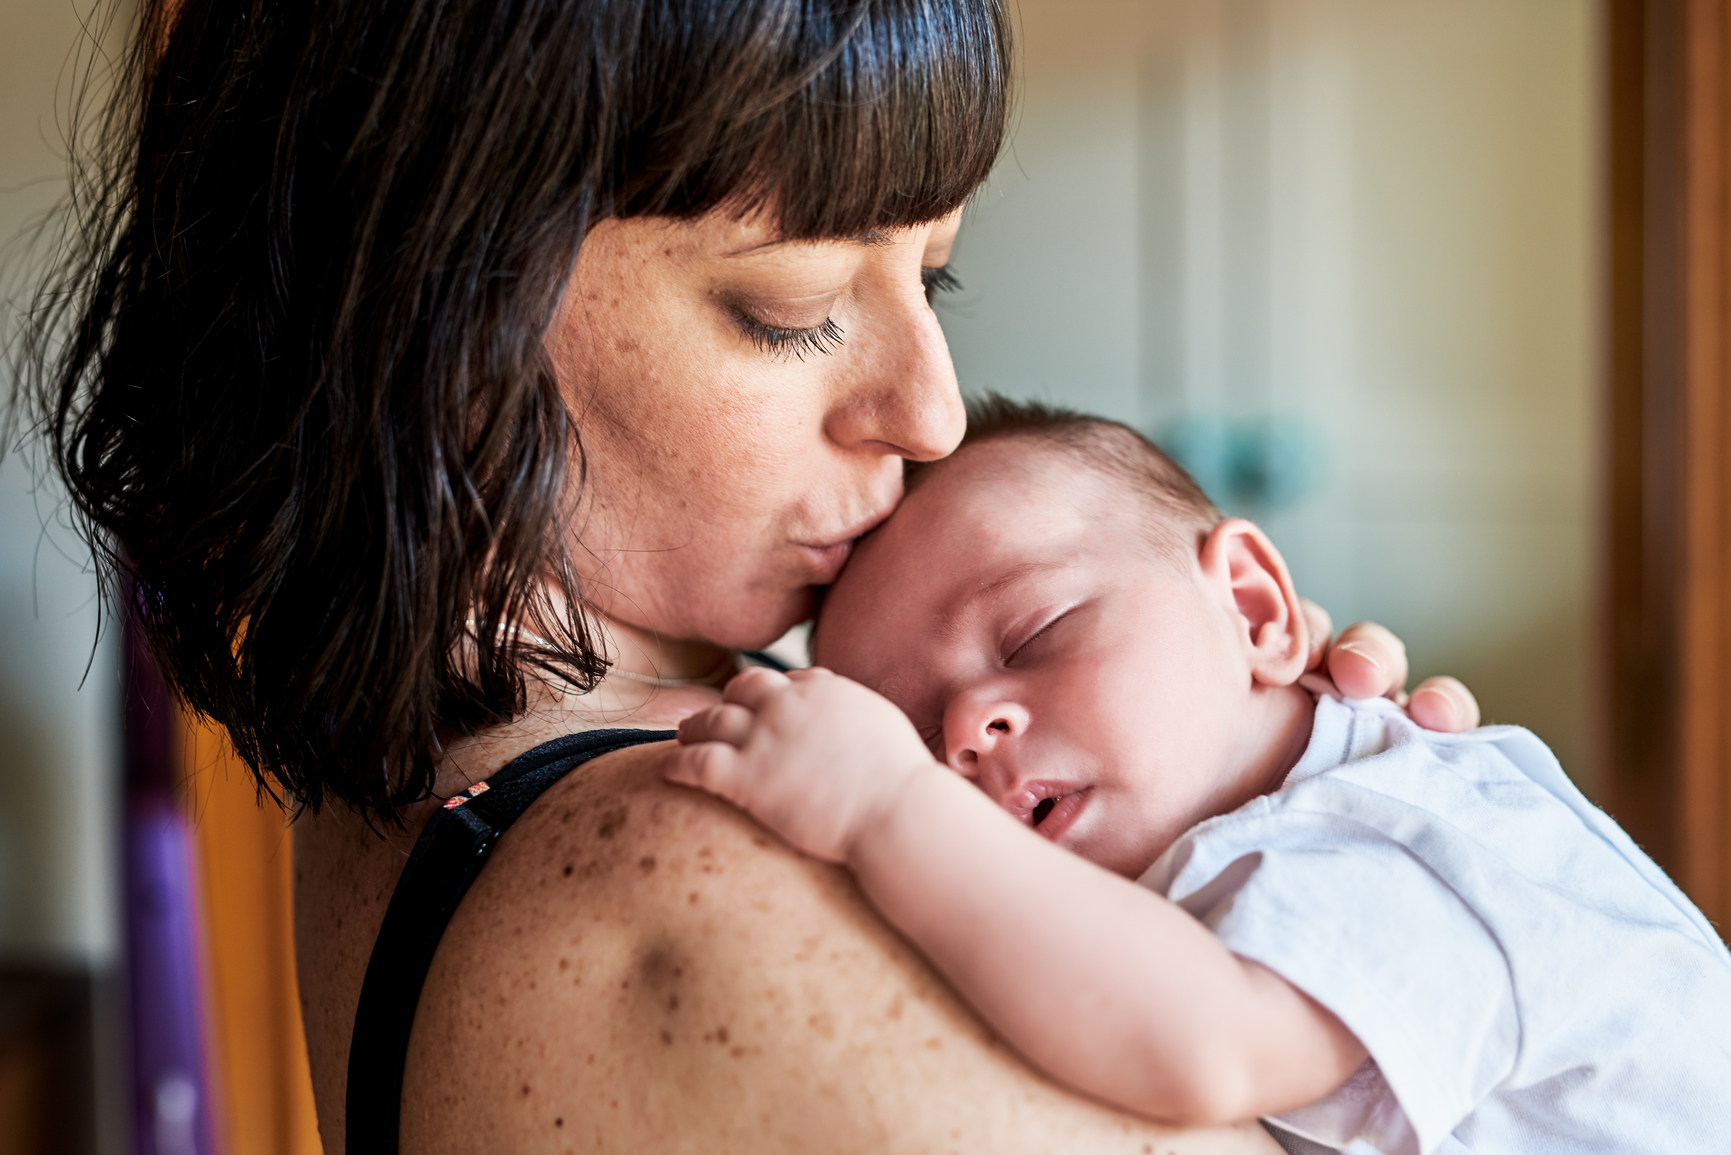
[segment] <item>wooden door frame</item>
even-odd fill
[[[1604,640],[1600,650],[1606,805],[1717,924],[1731,922],[1731,436],[1731,37],[1731,0],[1605,0],[1604,23],[1607,340]]]

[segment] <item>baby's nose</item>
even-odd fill
[[[1013,701],[980,697],[970,699],[964,696],[953,702],[945,717],[945,748],[950,766],[960,774],[977,780],[990,794],[999,784],[996,779],[1013,777],[1003,772],[1007,750],[1026,731],[1029,718],[1025,709]]]

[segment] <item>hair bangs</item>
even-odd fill
[[[626,166],[638,177],[635,188],[623,187],[615,215],[696,216],[720,208],[772,214],[789,240],[846,237],[937,220],[958,208],[987,178],[1008,129],[1011,99],[1011,27],[1001,3],[956,4],[921,0],[858,0],[830,5],[763,0],[736,9],[733,51],[715,52],[712,38],[702,59],[669,60],[655,92],[659,114],[645,149]],[[677,29],[645,27],[644,35],[676,42]]]

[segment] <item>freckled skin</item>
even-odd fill
[[[622,830],[629,819],[629,811],[624,808],[616,808],[602,815],[596,827],[595,833],[597,838],[604,840],[611,839]]]
[[[435,959],[415,1022],[405,1086],[402,1149],[407,1155],[485,1151],[533,1153],[571,1150],[801,1152],[986,1150],[1138,1152],[1150,1137],[1171,1140],[1177,1153],[1274,1152],[1256,1127],[1182,1135],[1111,1112],[1051,1086],[996,1043],[912,952],[867,909],[846,874],[790,853],[729,807],[660,781],[658,746],[600,759],[554,788],[543,802],[570,803],[532,807],[506,837],[453,919]],[[348,949],[317,962],[358,978],[386,896],[380,895],[347,938]],[[352,998],[307,1014],[313,1035],[346,1043]],[[341,1053],[314,1045],[314,1076],[328,1102],[341,1088]],[[297,863],[315,846],[329,865],[335,825],[297,831]],[[631,815],[607,843],[596,842],[594,815],[619,809]],[[397,857],[399,850],[369,838],[349,842],[352,851]],[[301,886],[330,885],[322,870],[307,869]],[[582,864],[592,852],[603,868],[586,879]],[[678,846],[709,848],[708,856],[669,854]],[[581,864],[570,880],[561,871],[572,857]],[[660,863],[651,873],[637,867],[648,856]]]

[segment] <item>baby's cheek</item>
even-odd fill
[[[1093,746],[1102,764],[1112,766],[1121,786],[1148,806],[1166,811],[1180,810],[1206,791],[1218,772],[1222,736],[1233,731],[1232,703],[1201,677],[1176,677],[1160,682],[1127,674],[1108,683],[1095,682],[1097,692],[1088,703],[1069,698],[1083,741]]]
[[[1151,714],[1157,713],[1157,692],[1148,683],[1145,672],[1120,661],[1082,658],[1054,665],[1049,671],[1043,671],[1030,706],[1031,712],[1068,732],[1073,740],[1088,744],[1106,743],[1114,749],[1144,730]]]

